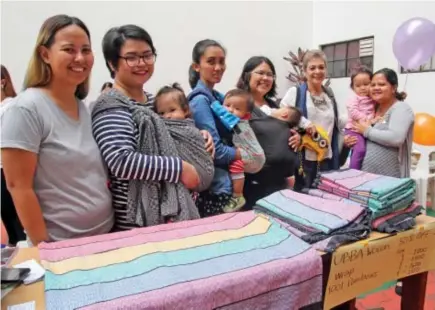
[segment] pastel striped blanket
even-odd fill
[[[314,196],[330,200],[340,201],[351,205],[360,206],[364,206],[360,203],[334,194],[318,189],[309,188],[305,188],[301,190],[303,191],[302,192],[308,195]]]
[[[372,221],[372,229],[376,230],[380,232],[388,233],[392,233],[404,231],[413,228],[416,224],[415,218],[420,214],[423,208],[419,203],[415,202],[405,209],[399,210],[377,218],[376,220]],[[337,201],[341,201],[349,204],[356,205],[361,205],[361,204],[345,198],[317,189],[304,189],[304,192],[309,195],[320,197],[331,200]]]
[[[377,175],[357,170],[349,169],[327,172],[321,173],[320,179],[316,183],[316,187],[322,190],[345,198],[359,203],[370,208],[373,213],[373,218],[377,218],[388,214],[395,211],[404,209],[410,205],[415,199],[415,192],[416,186],[414,180],[407,178],[402,179],[385,176]]]
[[[42,266],[46,268],[45,285],[46,309],[233,309],[252,309],[259,307],[266,309],[297,309],[322,302],[322,259],[311,246],[285,229],[274,219],[250,211],[150,227],[86,238],[50,243],[42,243],[39,247]]]
[[[301,238],[305,241],[311,244],[330,238],[329,241],[322,250],[329,252],[333,252],[337,247],[346,243],[354,242],[368,237],[370,232],[370,211],[358,205],[351,205],[338,201],[334,201],[307,195],[288,190],[281,190],[257,201],[256,206],[253,208],[258,211],[272,216],[288,224],[294,228],[302,232]]]

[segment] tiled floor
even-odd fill
[[[400,298],[395,292],[394,287],[395,289],[394,283],[391,283],[393,286],[385,290],[379,291],[357,300],[357,304],[356,305],[358,310],[378,310],[382,309],[387,310],[400,310]],[[429,275],[427,286],[425,305],[425,310],[435,310],[435,271],[431,271]]]
[[[391,282],[385,284],[373,292],[363,296],[357,300],[357,306],[356,304],[358,310],[400,310],[400,298],[395,292],[395,282]],[[427,287],[425,305],[425,310],[435,310],[435,271],[429,272]],[[431,210],[428,210],[428,215],[435,217],[435,211]]]

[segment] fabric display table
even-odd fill
[[[354,298],[359,295],[380,286],[387,281],[391,281],[402,277],[403,285],[402,309],[410,309],[423,310],[426,286],[427,275],[427,271],[435,268],[434,264],[425,266],[422,265],[422,270],[414,269],[415,273],[405,276],[394,274],[386,274],[389,278],[381,276],[370,279],[370,283],[361,286],[353,286],[358,290],[353,292],[342,294],[338,294],[338,297],[332,295],[336,291],[335,282],[329,280],[331,272],[334,272],[336,266],[332,260],[337,260],[335,253],[341,255],[343,253],[352,252],[352,247],[361,247],[368,249],[370,246],[382,242],[384,248],[395,244],[402,239],[411,240],[413,236],[417,236],[424,232],[432,234],[435,238],[435,219],[422,215],[417,218],[417,225],[415,229],[399,234],[394,235],[372,232],[369,239],[341,247],[333,254],[327,253],[320,253],[322,260],[323,276],[321,282],[322,292],[323,290],[322,299],[333,297],[333,304],[338,302],[336,309],[354,309],[355,302]],[[2,301],[2,309],[6,310],[8,306],[15,305],[31,301],[35,301],[36,309],[48,309],[46,306],[46,296],[44,293],[44,283],[47,279],[43,281],[28,285],[22,285],[7,295]],[[14,265],[32,258],[40,261],[40,250],[36,247],[32,248],[20,248],[10,265]],[[435,242],[425,242],[425,250],[420,250],[423,252],[435,262]],[[315,291],[318,284],[318,277],[315,275],[318,270],[314,270],[314,283],[311,297],[314,297],[319,293]],[[249,277],[240,278],[239,290],[248,286],[250,281]],[[380,270],[385,268],[394,258],[390,258],[388,262],[380,262],[376,265]],[[66,268],[73,267],[73,263],[62,267],[60,264],[59,267]],[[170,299],[168,296],[163,297],[156,294],[158,298]],[[296,263],[296,268],[304,269],[301,265]],[[93,264],[98,264],[102,262],[92,260]],[[289,298],[283,298],[283,302],[288,302]],[[309,300],[309,296],[304,298],[298,300]],[[316,262],[312,259],[311,264],[315,266]],[[221,282],[226,283],[234,289],[230,282]],[[294,281],[294,276],[291,276],[289,281]],[[362,270],[358,270],[353,273],[358,274]],[[291,273],[297,272],[292,267]],[[105,306],[106,309],[114,309],[111,307]],[[362,265],[361,269],[365,267],[363,263],[358,265]],[[285,309],[292,309],[290,305]],[[280,299],[279,294],[275,298]],[[209,300],[213,297],[208,295]],[[406,236],[401,236],[401,234],[406,234]],[[305,274],[305,278],[310,276]],[[82,253],[76,253],[78,256]],[[94,267],[89,265],[85,267]],[[297,273],[299,277],[302,274]],[[203,306],[199,309],[205,309]],[[76,239],[79,241],[84,239]],[[285,274],[284,277],[289,275]]]
[[[288,190],[281,190],[259,200],[252,211],[227,214],[191,221],[180,222],[85,238],[40,244],[37,249],[20,249],[12,264],[31,258],[37,259],[46,270],[44,282],[20,287],[2,299],[2,310],[8,306],[34,300],[38,309],[56,310],[81,309],[219,309],[223,310],[268,309],[286,310],[341,309],[354,309],[356,297],[391,281],[401,279],[403,283],[402,309],[423,310],[428,270],[435,270],[435,219],[420,215],[422,208],[415,200],[415,182],[410,179],[398,179],[348,169],[340,171],[323,173],[317,181],[317,188],[298,193]]]

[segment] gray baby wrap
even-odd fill
[[[245,120],[240,120],[236,127],[234,131],[233,138],[233,144],[237,147],[241,149],[241,154],[242,160],[244,164],[244,172],[252,174],[259,172],[263,167],[265,163],[266,158],[263,150],[257,139],[255,134],[249,123],[249,121]]]
[[[137,146],[136,151],[148,155],[178,157],[195,166],[200,178],[200,183],[198,191],[208,188],[213,178],[214,172],[213,158],[205,151],[204,140],[199,130],[194,127],[193,121],[189,120],[178,121],[170,120],[164,120],[154,113],[150,107],[131,103],[128,97],[114,89],[107,93],[100,95],[92,111],[92,118],[111,109],[120,108],[130,111],[132,118],[138,129]],[[190,193],[181,182],[173,183],[163,181],[129,180],[127,211],[127,218],[132,222],[140,226],[150,226],[164,223],[165,219],[169,217],[177,221],[187,220],[199,218],[199,214],[194,202]]]
[[[193,165],[196,169],[200,177],[200,184],[194,191],[200,192],[208,189],[213,179],[214,173],[214,164],[210,154],[206,152],[204,139],[200,131],[196,128],[192,119],[180,120],[175,120],[165,119],[164,121],[178,152],[179,157],[183,160]]]

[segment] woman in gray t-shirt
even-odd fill
[[[406,97],[406,93],[400,93],[397,91],[398,83],[398,78],[396,73],[392,69],[385,68],[376,72],[373,76],[371,86],[371,96],[378,104],[375,116],[382,118],[373,126],[366,122],[361,122],[355,125],[355,130],[364,135],[367,139],[366,153],[361,170],[377,174],[400,178],[409,177],[410,173],[411,152],[413,136],[414,113],[409,105],[403,101]]]
[[[16,97],[14,103],[2,116],[2,138],[1,143],[2,161],[7,183],[17,209],[21,221],[30,241],[35,245],[43,241],[55,241],[78,237],[95,235],[109,232],[113,226],[113,213],[110,193],[107,187],[107,176],[100,153],[92,134],[90,115],[81,100],[86,97],[88,88],[88,79],[94,60],[90,44],[90,37],[88,29],[78,18],[58,14],[46,20],[41,28],[33,54],[26,75],[23,92]]]

